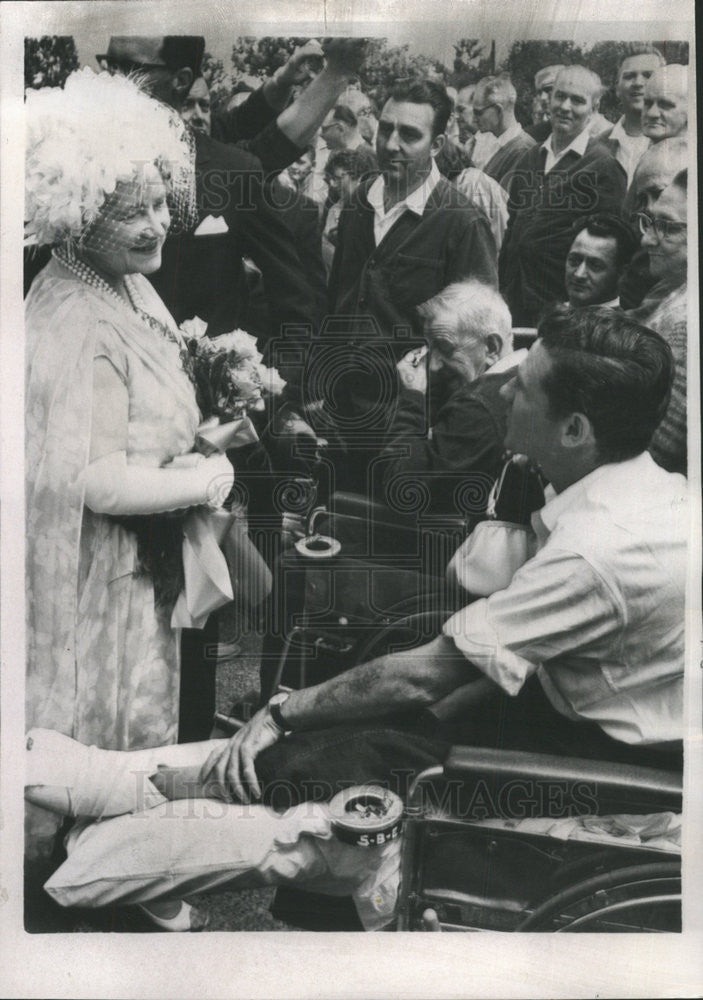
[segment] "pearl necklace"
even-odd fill
[[[191,381],[195,382],[193,363],[190,353],[170,328],[147,312],[142,295],[131,275],[124,275],[124,285],[131,308],[150,328],[172,342],[177,346],[182,367]],[[53,248],[52,254],[64,266],[83,282],[90,286],[111,296],[119,302],[122,307],[126,306],[125,301],[108,282],[101,277],[88,265],[78,259],[70,246]]]

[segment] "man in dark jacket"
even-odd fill
[[[597,108],[601,85],[598,76],[582,66],[570,66],[559,71],[551,98],[552,133],[542,144],[527,152],[517,164],[509,193],[509,219],[500,259],[500,287],[510,307],[514,326],[535,326],[545,305],[565,299],[564,274],[565,259],[572,241],[572,225],[578,216],[621,210],[626,191],[626,173],[614,157],[588,133],[591,119]]]
[[[378,449],[393,417],[398,386],[395,362],[422,338],[422,325],[415,308],[452,282],[472,277],[495,287],[497,247],[487,219],[452,185],[441,177],[434,161],[441,148],[452,105],[443,86],[428,80],[397,87],[384,107],[379,122],[376,150],[381,176],[360,185],[354,203],[345,208],[340,219],[337,248],[330,277],[331,310],[335,314],[337,343],[320,347],[329,373],[328,384],[320,386],[342,436],[372,452]]]

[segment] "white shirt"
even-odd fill
[[[449,619],[443,630],[469,660],[512,696],[535,671],[554,708],[569,718],[596,721],[610,737],[635,745],[680,740],[683,734],[683,689],[687,528],[686,479],[663,471],[646,452],[631,460],[602,466],[557,495],[549,488],[550,500],[531,519],[537,537],[538,553],[519,569],[506,589],[469,605]]]
[[[649,147],[651,143],[650,139],[645,135],[637,136],[629,136],[626,132],[624,126],[624,115],[613,127],[608,139],[618,143],[615,158],[621,163],[627,174],[628,188],[632,180],[636,168],[643,154]]]
[[[508,193],[499,183],[476,167],[468,167],[463,170],[453,182],[472,204],[482,210],[488,219],[496,244],[497,250],[500,250],[508,221]]]
[[[552,146],[553,135],[551,133],[542,144],[541,148],[545,149],[547,153],[544,170],[545,174],[550,172],[556,164],[567,152],[572,151],[576,152],[579,156],[583,156],[591,136],[587,126],[570,144],[558,153],[555,153]]]
[[[475,167],[482,168],[500,147],[497,137],[491,132],[477,132],[475,136],[475,140],[471,154],[471,164]]]
[[[405,211],[411,211],[419,216],[423,214],[431,193],[442,177],[433,159],[430,172],[421,185],[403,199],[394,205],[386,212],[384,208],[384,200],[385,182],[383,176],[379,175],[368,189],[367,198],[374,211],[374,238],[377,246],[389,230]]]

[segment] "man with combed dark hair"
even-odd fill
[[[415,771],[443,761],[452,741],[642,763],[680,763],[683,717],[687,522],[685,478],[657,467],[646,449],[669,398],[673,368],[672,353],[662,337],[611,308],[558,306],[540,323],[538,338],[505,391],[510,404],[506,448],[528,456],[549,482],[546,505],[532,516],[536,554],[519,568],[507,588],[470,604],[446,621],[440,637],[414,651],[392,652],[311,688],[276,695],[224,749],[214,751],[201,772],[242,800],[275,798],[274,787],[305,794],[305,783],[333,794],[340,782],[386,781],[402,792]],[[450,700],[461,714],[453,727],[438,723]]]
[[[352,203],[342,210],[338,232],[338,241],[329,282],[331,311],[345,321],[332,368],[345,370],[329,389],[341,434],[351,427],[367,448],[377,444],[391,421],[398,387],[395,361],[409,350],[408,337],[422,338],[422,326],[415,308],[452,282],[472,277],[495,287],[497,250],[488,220],[451,184],[439,175],[435,159],[442,146],[452,104],[443,86],[433,81],[419,81],[396,87],[382,110],[377,131],[376,152],[381,176],[361,184]],[[365,338],[375,322],[377,329],[374,344]],[[359,472],[365,478],[365,464],[362,459]]]
[[[623,219],[613,214],[600,213],[578,221],[574,226],[574,240],[567,255],[565,270],[565,283],[569,304],[576,307],[594,305],[618,306],[618,284],[622,273],[631,260],[638,246],[635,234]]]
[[[621,211],[626,191],[626,173],[608,150],[590,135],[589,129],[600,99],[601,84],[597,75],[583,66],[571,66],[559,70],[551,97],[552,133],[543,143],[528,151],[516,165],[509,193],[509,220],[500,255],[500,287],[510,308],[515,326],[535,326],[544,308],[565,298],[564,277],[565,258],[572,241],[571,228],[576,218],[599,212]]]
[[[627,173],[628,184],[631,183],[636,166],[650,144],[650,138],[643,134],[643,119],[645,85],[656,69],[666,64],[661,52],[652,45],[632,44],[619,65],[616,87],[617,94],[623,110],[623,115],[614,125],[608,128],[599,136],[599,140],[605,143],[621,164]]]

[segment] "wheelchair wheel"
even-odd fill
[[[519,931],[586,932],[681,932],[681,882],[679,862],[657,862],[649,864],[625,867],[579,882],[544,901],[515,929]]]

